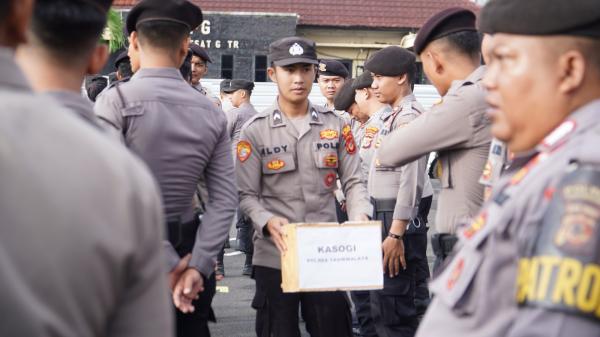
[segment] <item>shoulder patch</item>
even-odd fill
[[[555,190],[538,232],[538,237],[531,240],[536,242],[531,254],[520,259],[517,283],[517,301],[520,305],[535,306],[566,312],[576,315],[589,317],[600,322],[600,167],[589,165],[577,165],[573,170],[566,174]]]
[[[252,147],[250,143],[246,141],[243,140],[238,142],[237,147],[237,152],[236,150],[237,156],[239,161],[243,163],[244,162],[251,156],[252,152]]]

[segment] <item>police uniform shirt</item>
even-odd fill
[[[69,109],[74,112],[80,117],[91,125],[99,129],[102,129],[93,110],[93,105],[88,100],[83,97],[78,93],[68,91],[64,91],[53,91],[45,92],[44,94],[55,99],[57,103]]]
[[[386,166],[381,163],[382,156],[377,149],[381,143],[394,130],[408,126],[425,110],[416,100],[415,96],[412,94],[405,97],[398,106],[390,113],[383,115],[382,119],[384,126],[377,136],[375,143],[375,158],[371,163],[369,174],[368,185],[369,196],[377,200],[396,200],[393,219],[398,220],[409,220],[416,216],[424,185],[424,173],[426,169],[425,155],[401,166]]]
[[[158,189],[146,167],[120,145],[115,143],[47,96],[34,94],[13,59],[12,50],[0,48],[0,179],[0,212],[2,216],[0,242],[0,296],[4,310],[0,318],[0,336],[172,336],[173,327],[171,309],[160,245],[163,229],[163,220]]]
[[[598,277],[600,260],[598,253],[600,242],[600,203],[597,196],[600,189],[600,155],[596,147],[600,142],[600,128],[597,117],[600,112],[600,100],[596,100],[572,114],[538,146],[535,153],[524,158],[526,164],[519,163],[523,158],[516,158],[511,168],[496,185],[492,195],[472,222],[458,231],[460,248],[451,262],[431,284],[431,289],[435,296],[417,333],[417,337],[438,336],[560,336],[575,335],[585,337],[597,336],[600,332],[597,289],[600,281]]]
[[[391,106],[386,105],[375,113],[363,124],[354,128],[356,129],[355,136],[357,141],[357,145],[359,149],[359,153],[361,160],[361,178],[366,185],[369,176],[369,172],[375,151],[375,143],[377,140],[378,133],[384,128],[384,116],[388,116],[392,111]],[[359,123],[355,123],[357,126]]]
[[[239,139],[242,126],[252,117],[257,114],[257,112],[253,105],[249,103],[245,103],[236,108],[224,112],[227,119],[227,132],[230,136],[232,141],[232,147],[235,151]]]
[[[194,88],[212,101],[218,105],[220,105],[220,99],[214,94],[210,88],[203,86],[200,81],[198,84],[191,86]]]
[[[186,83],[176,68],[141,68],[129,81],[101,95],[95,105],[95,111],[100,119],[123,135],[127,146],[145,162],[153,173],[160,186],[164,203],[165,218],[178,218],[184,223],[191,221],[195,215],[192,200],[200,178],[204,176],[210,197],[207,204],[202,223],[197,233],[190,264],[198,269],[203,275],[208,276],[214,271],[214,259],[221,248],[234,214],[237,204],[230,138],[226,130],[226,118],[220,109]],[[170,263],[171,267],[179,259],[173,255]]]
[[[438,172],[441,180],[441,191],[438,200],[439,204],[435,222],[437,231],[441,233],[454,233],[456,224],[466,218],[472,218],[478,211],[483,201],[483,186],[478,182],[486,162],[491,140],[490,121],[486,114],[487,106],[484,97],[484,89],[481,82],[486,67],[481,66],[464,80],[454,82],[440,103],[432,107],[431,110],[404,127],[391,133],[381,145],[379,158],[383,166],[397,166],[405,164],[436,150],[439,156]],[[402,150],[397,150],[403,143]]]
[[[336,186],[336,177],[339,176],[347,198],[347,206],[350,219],[357,219],[360,214],[371,214],[371,207],[367,198],[365,186],[360,180],[360,159],[350,126],[332,112],[309,104],[308,119],[304,122],[305,128],[300,128],[303,132],[298,132],[290,120],[275,103],[272,107],[251,118],[242,130],[237,150],[237,162],[236,166],[241,210],[251,218],[256,228],[256,232],[253,264],[277,269],[281,268],[280,253],[270,239],[264,236],[264,228],[270,217],[279,216],[288,219],[290,223],[299,222],[336,222],[336,215],[333,192]]]

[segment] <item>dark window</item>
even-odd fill
[[[257,82],[266,82],[267,80],[267,56],[263,55],[256,55],[255,58],[255,68],[254,81]]]
[[[233,55],[222,55],[221,58],[221,78],[224,79],[232,79],[233,77],[233,70],[234,64],[233,59]]]

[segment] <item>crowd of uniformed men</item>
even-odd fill
[[[211,59],[201,47],[189,44],[189,33],[202,23],[202,10],[186,0],[141,0],[127,16],[128,51],[116,60],[117,78],[109,84],[102,76],[87,82],[89,100],[79,93],[84,76],[98,73],[107,61],[107,47],[99,41],[112,0],[0,0],[0,307],[0,336],[173,336],[210,336],[207,322],[215,318],[210,306],[217,280],[224,276],[222,249],[236,217],[240,244],[247,256],[244,272],[255,280],[256,335],[260,337],[300,336],[299,317],[312,337],[391,336],[579,336],[600,337],[600,7],[596,0],[491,0],[477,16],[466,8],[448,8],[428,18],[410,49],[393,46],[377,51],[364,63],[365,72],[353,80],[339,61],[318,61],[314,42],[300,37],[283,38],[270,44],[268,76],[279,88],[270,108],[257,113],[250,103],[254,83],[237,79],[222,81],[219,99],[199,83]],[[281,287],[281,254],[287,250],[282,228],[286,223],[364,221],[371,219],[382,221],[384,288],[376,291],[283,293]],[[442,99],[426,112],[413,95],[417,57]],[[433,194],[429,175],[441,184],[431,243],[436,259],[431,278],[427,258],[427,220]],[[316,76],[327,105],[316,106],[307,99]],[[350,302],[358,324],[353,333]],[[437,155],[428,171],[429,153]]]

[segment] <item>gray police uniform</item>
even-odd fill
[[[381,155],[376,151],[369,174],[368,189],[374,208],[374,218],[383,222],[382,234],[383,238],[387,238],[393,220],[405,220],[410,222],[404,237],[406,269],[401,271],[396,277],[390,278],[388,274],[384,274],[384,289],[380,291],[371,291],[372,313],[378,337],[395,336],[413,336],[418,324],[415,303],[415,289],[416,267],[418,259],[412,236],[421,227],[420,222],[410,221],[416,218],[424,184],[424,175],[427,163],[424,156],[401,166],[393,167],[381,165],[380,161]],[[384,140],[387,135],[394,130],[407,126],[423,112],[422,107],[412,94],[405,97],[397,108],[382,117],[384,125],[375,142],[375,148],[380,140]]]
[[[46,95],[51,97],[57,101],[61,105],[66,107],[74,112],[80,117],[90,124],[97,128],[101,128],[100,123],[95,115],[93,110],[93,106],[90,101],[81,96],[79,93],[67,91],[50,91],[43,93]]]
[[[378,154],[382,165],[391,166],[403,165],[433,151],[438,153],[438,173],[442,188],[439,196],[435,224],[438,233],[443,234],[431,240],[439,260],[450,252],[455,239],[447,234],[455,234],[455,225],[459,222],[472,217],[477,213],[483,201],[483,186],[478,182],[486,162],[491,141],[490,122],[486,114],[487,106],[484,97],[484,91],[481,82],[486,67],[481,66],[464,80],[454,82],[440,103],[408,125],[391,133],[382,144]],[[397,147],[402,144],[408,144],[399,151]]]
[[[0,318],[0,335],[5,336],[172,336],[173,327],[162,253],[160,249],[163,222],[159,193],[150,173],[140,161],[69,111],[48,97],[33,94],[14,60],[12,51],[0,47],[0,182],[0,213],[2,217],[0,229],[0,296],[4,310]]]
[[[284,115],[276,104],[270,108],[250,119],[243,129],[237,149],[238,162],[236,166],[240,196],[240,207],[252,220],[256,230],[253,262],[257,287],[253,305],[257,310],[257,332],[271,332],[274,336],[293,336],[298,330],[298,302],[302,304],[309,331],[329,336],[351,336],[349,309],[343,294],[338,292],[282,294],[280,269],[281,265],[280,253],[266,232],[267,221],[274,216],[285,217],[290,223],[307,222],[336,222],[333,191],[338,174],[346,195],[350,219],[356,219],[361,214],[370,214],[371,208],[367,199],[365,186],[360,181],[359,159],[350,126],[332,112],[310,105],[306,119],[294,122]]]
[[[104,121],[122,134],[127,146],[145,161],[160,185],[165,207],[164,211],[169,223],[171,243],[178,248],[193,251],[190,265],[196,267],[206,278],[212,274],[216,256],[227,234],[237,203],[237,195],[233,179],[234,171],[229,136],[226,132],[226,122],[224,114],[206,98],[188,85],[176,68],[141,68],[129,81],[101,95],[95,105],[96,114]],[[198,181],[203,174],[205,178],[210,197],[203,218],[203,225],[198,228],[192,202]],[[172,256],[171,267],[179,260],[176,256]]]
[[[596,146],[600,141],[600,129],[596,120],[600,109],[600,100],[596,100],[575,112],[537,147],[536,152],[523,158],[515,158],[511,168],[495,187],[492,196],[472,223],[458,230],[461,246],[453,260],[430,286],[435,296],[416,336],[569,336],[574,333],[578,336],[598,336],[600,332],[598,320],[599,297],[593,292],[600,287],[600,278],[590,276],[600,274],[598,251],[599,246],[600,204],[597,197],[600,190],[600,158]]]
[[[371,166],[376,149],[376,144],[379,133],[384,127],[384,117],[391,115],[392,109],[388,104],[374,114],[363,124],[356,127],[355,137],[356,137],[359,150],[359,154],[361,159],[361,177],[366,186]],[[357,126],[359,123],[355,123]]]
[[[242,127],[250,118],[251,118],[258,113],[251,103],[243,103],[240,107],[225,111],[225,113],[227,120],[227,132],[230,136],[232,143],[233,152],[235,153],[235,149],[237,148],[237,143],[239,139]]]

